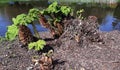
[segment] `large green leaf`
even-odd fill
[[[31,18],[38,19],[40,12],[40,10],[36,8],[32,8],[34,9],[30,9],[28,14],[29,18]],[[33,19],[32,21],[34,21]]]
[[[15,38],[18,34],[18,27],[15,25],[10,25],[12,26],[8,26],[8,29],[5,36],[8,40],[14,40]]]
[[[59,7],[57,2],[54,2],[50,5],[49,6],[47,9],[48,13],[58,13],[60,11],[59,8]]]
[[[70,12],[71,14],[71,8],[66,6],[61,6],[61,9],[62,13],[66,15],[67,16]]]
[[[30,24],[26,22],[28,22],[27,19],[27,15],[25,14],[21,14],[19,15],[15,18],[12,18],[12,20],[15,26],[16,24],[17,26],[20,25],[25,25]]]
[[[35,44],[34,41],[32,44],[31,42],[28,46],[29,50],[30,49],[34,48]]]
[[[35,49],[37,51],[42,50],[46,44],[47,43],[43,40],[38,40],[37,42],[33,42],[28,45],[28,48],[31,49]]]
[[[14,24],[14,25],[18,25],[18,20],[15,19],[17,18],[12,18],[12,20]]]

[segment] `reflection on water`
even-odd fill
[[[66,3],[64,4],[71,6],[74,10],[75,11],[80,9],[84,9],[86,11],[83,14],[83,16],[87,17],[92,15],[93,16],[99,17],[98,18],[98,20],[100,24],[99,30],[104,31],[120,30],[120,13],[119,15],[120,9],[120,3],[110,4],[111,5],[107,4],[109,5],[98,3],[77,3],[79,4],[73,3]],[[0,3],[0,36],[4,36],[7,29],[7,26],[12,24],[11,18],[12,19],[14,17],[15,17],[19,14],[23,13],[27,13],[30,8],[37,7],[41,8],[41,9],[46,7],[48,6],[48,2],[39,2],[35,3],[35,2],[33,3],[29,2],[32,4],[27,4],[27,5],[25,4],[13,3],[9,5],[7,4],[1,5]],[[45,29],[38,24],[36,24],[37,30],[40,31],[46,31],[46,29]],[[27,26],[30,27],[32,30],[32,26],[30,25]],[[63,5],[64,3],[58,3]],[[39,22],[34,22],[37,23]],[[75,13],[74,14],[75,16]]]
[[[112,15],[108,14],[103,20],[99,28],[101,31],[108,31],[106,32],[116,30],[120,30],[120,19],[116,18]]]
[[[37,21],[36,24],[37,25],[35,25],[38,31],[40,32],[47,31],[47,29],[41,26],[40,25]],[[31,30],[33,34],[34,33],[33,30],[33,29],[32,25],[28,25],[28,26]]]
[[[120,9],[120,3],[118,3],[116,8],[112,11],[108,13],[107,13],[106,17],[102,20],[101,26],[98,28],[102,31],[107,31],[120,30],[120,13],[119,15]]]
[[[5,15],[6,13],[5,12],[5,8],[1,7],[0,8],[0,36],[3,36],[6,31],[7,28],[5,27],[7,26],[11,24],[11,23],[7,15]]]
[[[113,25],[113,23],[116,19],[112,16],[114,15],[108,14],[103,20],[99,28],[101,31],[110,31],[114,30]]]

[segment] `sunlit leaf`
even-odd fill
[[[37,51],[42,50],[46,44],[47,43],[43,40],[38,40],[37,42],[33,42],[28,45],[28,48],[31,49],[35,49]]]
[[[61,6],[61,9],[62,13],[66,15],[66,17],[69,13],[70,15],[71,9],[72,8],[65,6]]]
[[[15,38],[18,34],[18,27],[15,25],[10,25],[12,26],[8,26],[8,29],[5,36],[8,40],[14,40]]]

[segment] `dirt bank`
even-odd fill
[[[58,39],[56,39],[54,40],[49,32],[40,32],[40,34],[41,38],[45,39],[47,43],[46,51],[42,51],[44,52],[46,52],[50,49],[54,49],[54,53],[52,57],[53,59],[53,70],[120,70],[120,33],[119,31],[103,32],[99,31],[97,28],[96,22],[88,20],[87,21],[83,21],[73,20],[75,21],[71,20],[69,23],[72,21],[73,22],[69,25],[66,25],[71,27],[65,28],[65,33]],[[7,41],[2,41],[0,44],[0,70],[37,70],[32,61],[32,57],[41,57],[41,53],[39,51],[39,53],[33,50],[28,50],[25,48],[21,48],[18,43],[18,39],[15,40],[11,42]],[[78,34],[80,39],[77,42],[75,38],[76,34],[77,36]],[[72,25],[73,23],[78,23],[79,21],[79,24]],[[88,21],[89,23],[85,25]],[[77,27],[75,27],[79,25],[81,26]],[[92,23],[94,24],[89,24]],[[93,28],[90,27],[92,26]],[[73,28],[72,30],[70,29]],[[84,22],[84,26],[83,24]],[[75,30],[76,28],[76,32]],[[93,27],[94,26],[96,27]],[[86,33],[88,34],[85,34]]]

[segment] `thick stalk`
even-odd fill
[[[35,35],[35,37],[40,38],[39,34],[34,23],[32,23],[33,30]]]

